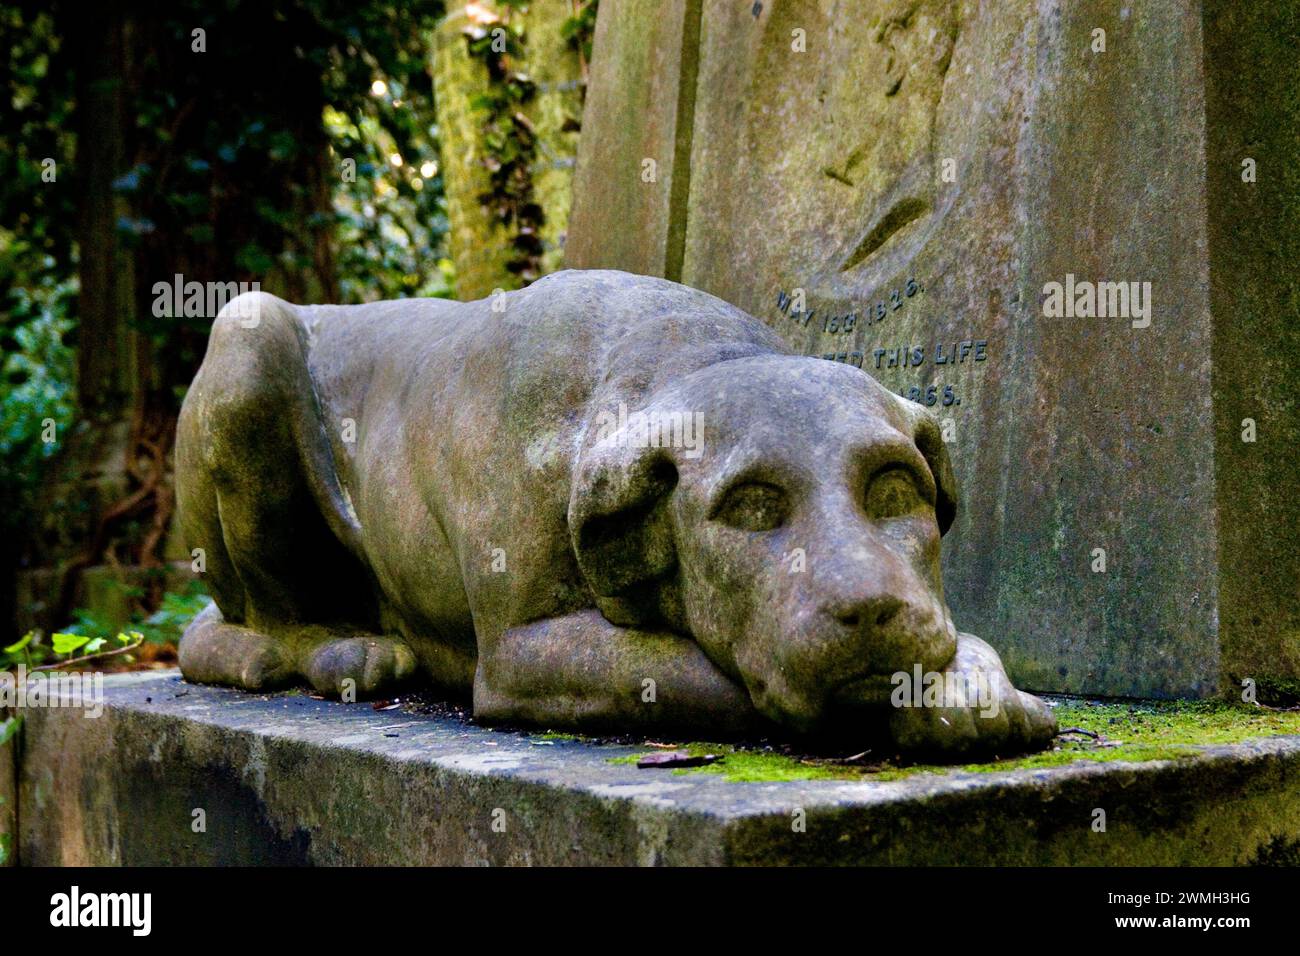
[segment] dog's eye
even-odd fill
[[[910,514],[925,506],[926,502],[920,493],[914,480],[906,470],[895,468],[877,475],[870,484],[866,492],[865,509],[869,517],[879,520],[900,517]]]
[[[715,517],[727,525],[743,530],[754,532],[768,531],[779,527],[785,520],[787,507],[784,493],[778,487],[761,483],[747,483],[732,489],[716,512]]]

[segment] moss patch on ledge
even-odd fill
[[[1054,749],[1033,755],[965,766],[961,769],[978,772],[1059,766],[1078,761],[1140,761],[1194,757],[1199,746],[1239,743],[1252,738],[1300,734],[1300,710],[1280,711],[1251,705],[1214,701],[1134,702],[1101,702],[1051,697],[1061,731],[1077,728],[1098,734],[1097,740],[1078,733],[1058,736]]]
[[[886,782],[921,773],[943,773],[956,769],[974,773],[1057,767],[1077,762],[1142,761],[1195,758],[1200,746],[1237,743],[1254,738],[1300,734],[1300,710],[1277,710],[1218,701],[1132,702],[1101,702],[1049,696],[1062,731],[1078,728],[1097,736],[1071,732],[1057,737],[1053,748],[1042,753],[956,766],[906,763],[896,758],[851,764],[824,757],[802,755],[787,748],[705,742],[675,744],[692,755],[721,754],[726,759],[702,767],[673,769],[674,774],[715,773],[732,782],[769,782],[828,779]],[[641,753],[611,759],[611,763],[635,764]]]
[[[771,782],[824,779],[861,779],[862,769],[831,762],[824,758],[806,757],[742,745],[700,742],[678,744],[678,749],[689,752],[693,757],[714,754],[722,755],[725,759],[717,763],[694,768],[677,768],[670,770],[672,774],[705,773],[720,774],[732,782]],[[610,764],[635,764],[644,753],[612,758]]]
[[[1152,744],[1181,743],[1200,745],[1237,743],[1256,737],[1300,734],[1300,709],[1279,710],[1240,703],[1215,701],[1131,702],[1098,702],[1065,698],[1050,698],[1062,729],[1077,726],[1103,734],[1111,738]]]

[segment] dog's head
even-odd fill
[[[941,670],[955,654],[956,632],[942,594],[939,539],[953,521],[957,499],[955,481],[936,422],[921,406],[898,398],[858,369],[806,356],[764,355],[715,364],[657,391],[643,408],[602,410],[598,434],[589,436],[578,464],[568,513],[575,554],[603,614],[616,624],[689,633],[718,667],[744,687],[762,714],[796,731],[811,731],[848,707],[885,705],[895,671]]]

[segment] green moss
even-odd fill
[[[945,773],[955,769],[977,773],[1058,767],[1077,762],[1145,761],[1195,758],[1200,746],[1237,743],[1254,738],[1282,735],[1300,735],[1300,711],[1274,711],[1250,705],[1212,701],[1186,702],[1099,702],[1056,698],[1054,709],[1061,729],[1080,728],[1098,735],[1096,739],[1078,733],[1058,738],[1054,749],[1036,754],[953,767],[888,761],[867,766],[849,766],[823,758],[801,756],[720,743],[694,742],[677,745],[694,756],[712,753],[725,755],[725,761],[696,768],[676,768],[674,774],[715,773],[732,782],[768,782],[827,779],[885,782],[925,773]],[[612,759],[610,763],[635,764],[642,753]]]
[[[674,770],[673,774],[706,773],[721,775],[732,782],[762,782],[815,779],[855,779],[860,773],[853,768],[767,751],[743,749],[728,745],[695,742],[684,745],[684,749],[694,756],[712,753],[724,755],[725,760],[697,768],[681,768]]]
[[[856,779],[862,774],[858,769],[809,758],[803,758],[762,750],[749,749],[730,744],[691,741],[677,746],[694,756],[718,754],[725,758],[721,761],[700,767],[672,769],[673,774],[708,773],[721,775],[733,782],[765,782],[818,779]],[[611,764],[634,764],[645,754],[637,753],[610,759]]]
[[[1055,710],[1061,729],[1079,727],[1128,744],[1174,745],[1199,745],[1237,743],[1254,737],[1300,734],[1300,711],[1278,711],[1245,704],[1215,701],[1137,702],[1102,703],[1073,699],[1058,700]]]
[[[1066,742],[1058,744],[1053,750],[1019,758],[996,760],[985,763],[962,765],[959,769],[969,772],[998,772],[1017,769],[1039,769],[1062,766],[1078,762],[1096,762],[1125,761],[1136,762],[1188,758],[1196,755],[1196,748],[1190,745],[1142,746],[1121,746],[1104,749],[1098,746]]]
[[[1055,699],[1055,712],[1061,729],[1080,728],[1100,735],[1096,740],[1080,735],[1059,736],[1054,750],[1022,757],[967,765],[960,768],[970,772],[992,772],[1019,769],[1040,769],[1084,761],[1092,762],[1169,760],[1195,757],[1199,746],[1236,743],[1253,738],[1300,733],[1300,712],[1269,710],[1250,705],[1213,701],[1138,702],[1097,702],[1074,699]]]

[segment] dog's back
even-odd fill
[[[459,458],[470,477],[487,475],[497,496],[511,474],[523,478],[542,463],[563,464],[562,448],[590,420],[593,405],[635,404],[665,382],[715,362],[763,351],[788,351],[774,333],[730,305],[707,294],[658,279],[610,271],[567,271],[549,275],[526,289],[467,303],[438,300],[402,300],[361,305],[293,307],[306,333],[308,366],[342,484],[352,490],[366,481],[367,471],[395,459],[430,479],[437,497],[449,477],[438,463]],[[473,498],[487,491],[472,480],[460,493]]]

